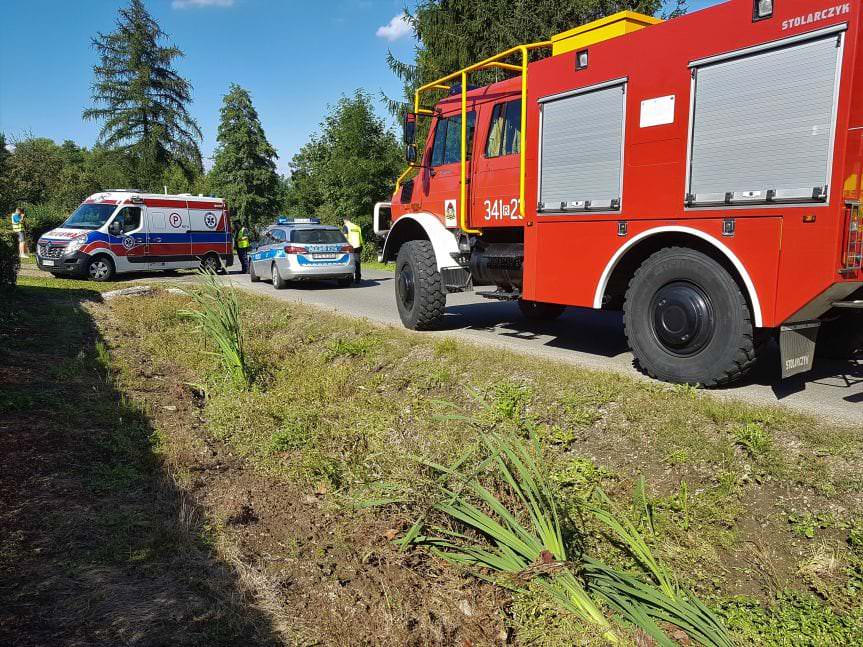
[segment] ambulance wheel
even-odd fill
[[[250,279],[250,282],[260,282],[260,277],[256,274],[253,263],[249,260],[249,266],[248,271]]]
[[[852,358],[863,349],[863,313],[856,311],[844,311],[832,316],[828,315],[822,321],[818,334],[815,352],[817,356],[827,359],[846,360]],[[832,313],[838,313],[835,308]]]
[[[354,278],[352,277],[348,277],[350,278],[343,278],[337,279],[337,283],[339,287],[350,287],[354,282]]]
[[[221,263],[217,255],[209,254],[202,258],[200,266],[201,271],[217,274],[221,271]]]
[[[564,305],[519,299],[518,305],[522,315],[531,320],[553,320],[560,316],[566,308]]]
[[[277,264],[273,263],[271,268],[272,278],[272,284],[275,289],[280,290],[287,286],[287,281],[282,278],[278,269]]]
[[[403,244],[398,252],[395,279],[396,300],[401,321],[405,327],[415,330],[428,330],[437,327],[440,323],[444,314],[446,299],[431,242],[424,240],[415,240]]]
[[[114,277],[115,271],[114,263],[110,257],[103,255],[99,255],[91,259],[87,267],[87,275],[89,279],[98,282],[105,282],[110,280]]]
[[[756,358],[752,317],[745,297],[736,281],[718,262],[706,255],[691,249],[672,247],[655,252],[638,268],[630,282],[625,296],[623,321],[626,337],[640,367],[650,376],[664,381],[709,387],[723,385],[739,379],[754,365]]]

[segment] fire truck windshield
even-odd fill
[[[115,210],[117,206],[108,204],[82,204],[64,223],[63,227],[94,230],[99,228],[104,225]]]

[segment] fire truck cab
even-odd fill
[[[555,318],[568,306],[621,309],[628,343],[643,370],[661,380],[710,386],[731,382],[750,370],[761,342],[778,335],[783,378],[812,368],[815,344],[848,349],[863,328],[855,315],[863,307],[859,202],[863,147],[863,53],[859,46],[860,0],[732,0],[667,22],[625,11],[552,37],[549,41],[516,47],[419,88],[405,123],[407,169],[397,182],[392,201],[375,207],[375,231],[385,237],[382,259],[396,262],[396,299],[403,324],[414,329],[434,328],[443,318],[447,294],[487,286],[484,297],[516,300],[529,318]],[[511,77],[479,89],[468,86],[472,74],[493,68]],[[428,119],[428,137],[420,151],[414,143],[417,120]],[[427,107],[429,94],[442,99]]]

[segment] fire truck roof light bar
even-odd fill
[[[461,148],[460,171],[459,228],[466,233],[481,235],[482,229],[470,229],[467,223],[467,171],[466,167],[467,155],[467,94],[468,90],[467,79],[469,73],[485,69],[494,68],[521,73],[521,101],[519,195],[519,212],[524,216],[525,194],[525,164],[527,101],[527,79],[529,56],[531,50],[552,47],[552,41],[541,41],[511,48],[422,86],[416,90],[414,101],[414,114],[433,116],[435,111],[421,107],[422,94],[430,90],[439,89],[450,81],[461,79]],[[521,65],[506,63],[501,59],[520,54]],[[404,179],[416,166],[412,165],[397,179],[396,192]]]

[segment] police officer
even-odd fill
[[[19,245],[19,256],[22,258],[29,258],[27,244],[25,234],[25,215],[24,211],[21,207],[17,207],[11,216],[12,232],[17,234]]]
[[[350,245],[354,248],[355,260],[355,282],[358,283],[361,281],[361,254],[364,241],[361,227],[346,218],[343,221],[343,231]]]
[[[236,246],[241,266],[241,273],[247,273],[249,268],[248,254],[250,245],[249,230],[245,225],[241,225],[237,231]]]

